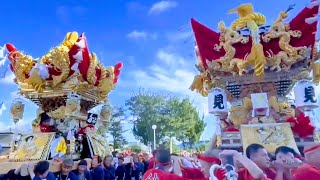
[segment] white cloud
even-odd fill
[[[6,109],[7,109],[3,101],[1,104],[0,102],[1,107],[0,105],[0,117]]]
[[[131,32],[127,35],[128,38],[135,39],[143,39],[147,38],[147,33],[143,31],[139,31],[135,30]]]
[[[69,23],[73,20],[71,19],[82,17],[85,15],[86,15],[88,9],[86,7],[82,6],[71,6],[73,7],[65,6],[59,6],[56,10],[56,14],[59,19],[64,23]]]
[[[171,53],[160,48],[156,54],[157,61],[145,70],[136,70],[131,72],[132,78],[134,79],[136,86],[141,87],[174,93],[180,96],[189,96],[195,103],[201,113],[207,114],[207,103],[205,98],[198,94],[188,89],[193,81],[193,79],[197,72],[193,65],[194,60],[190,59],[188,60],[181,56],[177,54]]]
[[[160,1],[156,3],[152,5],[152,6],[149,11],[149,14],[159,14],[168,10],[177,6],[178,5],[177,2],[173,1]]]
[[[185,42],[193,38],[193,32],[191,31],[177,31],[179,32],[169,33],[168,33],[167,37],[169,41],[174,42],[179,42],[183,41]]]
[[[127,34],[127,37],[130,39],[136,39],[134,40],[140,39],[138,40],[143,39],[153,39],[153,40],[157,39],[157,35],[154,33],[150,33],[143,31],[133,30],[133,31]]]
[[[167,65],[184,65],[185,63],[185,59],[182,57],[168,52],[162,49],[158,50],[158,51],[156,55],[158,60],[162,61],[163,62]],[[193,62],[192,59],[191,62]],[[190,66],[193,67],[195,66]]]
[[[208,139],[212,138],[215,128],[215,123],[211,123],[216,119],[214,117],[208,114],[207,102],[207,98],[203,97],[199,94],[188,89],[193,81],[194,77],[198,72],[194,67],[194,63],[195,59],[187,59],[178,54],[172,53],[163,49],[159,49],[155,56],[157,60],[150,66],[143,70],[135,70],[130,73],[131,77],[133,78],[134,86],[141,87],[148,89],[154,89],[160,91],[167,92],[174,95],[182,97],[188,96],[193,102],[194,106],[198,109],[200,116],[204,115],[207,126],[200,140]]]
[[[5,78],[1,79],[0,80],[0,84],[16,84],[14,83],[15,75],[10,71],[9,70],[6,74]]]

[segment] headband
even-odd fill
[[[221,163],[219,159],[218,158],[205,156],[201,154],[197,154],[199,155],[197,156],[199,160],[205,161],[206,162],[216,164],[220,164]]]
[[[316,144],[318,145],[315,145],[305,149],[304,152],[305,153],[307,153],[313,151],[317,149],[320,149],[320,144]]]
[[[171,160],[170,162],[162,163],[161,163],[157,161],[156,162],[157,165],[166,166],[171,164]]]

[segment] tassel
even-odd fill
[[[318,0],[313,0],[310,4],[306,6],[306,7],[310,9],[314,8],[314,7],[319,5],[320,3],[320,1]]]
[[[85,47],[85,42],[83,37],[80,41],[75,43],[80,49],[84,49]]]
[[[253,44],[250,54],[247,57],[248,61],[251,62],[254,67],[254,72],[257,78],[262,79],[264,76],[264,68],[266,63],[266,59],[264,55],[263,47],[261,43],[257,43],[259,44]]]
[[[50,77],[50,75],[48,69],[45,64],[40,64],[40,63],[36,65],[39,70],[39,76],[43,79],[45,80],[46,79]]]
[[[45,80],[50,77],[49,72],[46,66],[46,65],[39,62],[37,62],[37,64],[33,67],[29,73],[29,78],[27,79],[27,83],[31,85],[37,92],[42,92],[45,88]]]
[[[77,61],[71,68],[71,70],[76,71],[74,72],[79,73],[79,67],[78,69],[79,64]]]
[[[50,77],[50,75],[48,69],[46,65],[38,62],[32,69],[29,74],[29,76],[33,76],[32,75],[37,68],[38,70],[38,74],[40,77],[40,78],[44,80]]]
[[[82,54],[83,52],[82,51],[85,47],[85,43],[83,39],[80,40],[80,41],[75,44],[80,48],[78,52],[74,55],[72,56],[74,57],[76,61],[74,65],[72,65],[71,70],[76,71],[74,72],[79,73],[79,65],[83,60],[83,54]]]
[[[314,22],[318,21],[318,20],[320,17],[319,15],[316,15],[316,16],[308,18],[305,19],[305,23],[309,24],[313,24]]]

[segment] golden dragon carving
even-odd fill
[[[201,65],[196,65],[197,68],[200,72],[200,74],[195,76],[193,81],[189,89],[192,91],[197,90],[195,91],[205,97],[209,96],[208,95],[209,90],[210,90],[214,87],[226,88],[225,87],[225,85],[221,82],[219,77],[218,77],[213,73],[210,74],[209,70],[204,70],[203,66]]]
[[[270,31],[262,38],[264,42],[268,42],[272,39],[279,38],[279,46],[281,50],[278,54],[268,57],[269,62],[273,61],[277,61],[275,65],[274,63],[272,69],[277,69],[277,71],[280,71],[280,63],[284,63],[282,65],[284,70],[289,70],[293,64],[305,58],[307,58],[303,55],[307,53],[307,47],[294,47],[290,45],[291,37],[293,37],[297,38],[301,37],[301,32],[297,30],[290,30],[289,24],[283,21],[288,17],[288,12],[281,12],[274,23],[273,24]],[[278,58],[278,60],[276,59],[274,58]]]
[[[228,72],[233,72],[235,75],[237,71],[239,75],[242,75],[245,71],[246,73],[245,67],[246,67],[245,63],[247,63],[243,60],[238,58],[234,58],[235,54],[236,54],[236,50],[232,45],[240,42],[244,44],[248,42],[250,40],[246,37],[241,36],[238,32],[226,27],[224,22],[220,21],[218,25],[218,29],[220,30],[220,37],[219,39],[220,43],[214,45],[214,50],[216,51],[220,51],[222,47],[226,53],[225,54],[225,55],[211,62],[207,60],[208,67],[211,69],[216,70]]]
[[[70,71],[69,67],[70,63],[68,53],[69,49],[76,41],[78,37],[78,34],[73,32],[67,34],[65,39],[62,44],[54,48],[49,52],[38,60],[34,60],[31,56],[26,55],[21,52],[17,51],[10,53],[9,58],[12,63],[12,68],[15,74],[17,83],[21,84],[21,86],[26,88],[31,87],[35,89],[36,91],[41,92],[44,90],[46,84],[45,79],[41,78],[39,74],[40,69],[36,67],[38,63],[44,64],[45,68],[49,67],[53,67],[57,72],[60,72],[60,75],[52,76],[53,81],[52,86],[54,87],[56,86],[68,78]]]
[[[114,67],[111,66],[106,68],[103,66],[97,58],[96,54],[95,53],[91,53],[90,58],[90,62],[89,67],[87,73],[87,81],[92,85],[96,85],[98,82],[98,87],[97,85],[98,90],[98,94],[97,94],[99,99],[102,100],[106,99],[107,94],[114,88],[114,82],[113,84],[114,76]],[[97,68],[100,69],[101,73],[99,80],[96,75],[96,70]]]
[[[9,54],[9,58],[12,64],[12,68],[14,72],[15,76],[15,82],[21,85],[27,85],[26,82],[27,79],[26,74],[29,74],[34,64],[36,63],[31,56],[26,55],[18,51],[16,51],[14,52]]]
[[[70,71],[70,62],[68,53],[71,47],[74,45],[78,38],[78,33],[76,32],[68,32],[63,42],[58,46],[54,48],[42,58],[41,57],[41,62],[45,63],[49,65],[52,65],[56,71],[60,72],[61,74],[56,76],[52,76],[53,81],[52,84],[53,88],[68,78]]]

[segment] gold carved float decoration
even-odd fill
[[[218,28],[220,31],[220,43],[214,45],[214,50],[216,51],[220,51],[222,47],[225,52],[225,55],[214,61],[210,61],[208,60],[206,61],[209,68],[208,69],[228,72],[233,71],[234,68],[237,68],[238,74],[241,75],[245,72],[245,63],[246,62],[241,59],[237,58],[235,58],[236,50],[232,45],[239,42],[244,43],[242,44],[248,43],[249,39],[248,37],[244,37],[239,34],[238,32],[226,27],[224,22],[222,21],[218,23]],[[232,72],[235,74],[236,72],[237,71]]]
[[[8,51],[7,56],[10,62],[10,68],[15,77],[14,81],[19,87],[19,92],[22,96],[14,101],[10,109],[11,117],[15,123],[23,119],[24,107],[23,98],[29,99],[38,105],[36,116],[32,122],[32,128],[33,132],[25,136],[21,136],[17,133],[14,134],[10,153],[7,160],[13,163],[27,162],[60,158],[72,157],[73,159],[86,158],[98,155],[104,156],[110,153],[110,149],[105,137],[112,113],[112,107],[108,101],[108,93],[116,87],[123,63],[120,62],[113,66],[109,66],[105,67],[99,60],[95,53],[90,52],[88,46],[86,38],[83,33],[79,36],[77,32],[68,32],[62,43],[52,49],[41,57],[36,59],[15,48],[12,44],[5,44]],[[104,105],[98,114],[90,112],[91,109],[99,104]],[[89,138],[87,144],[85,137]]]
[[[10,61],[10,67],[15,76],[15,81],[20,87],[22,92],[35,92],[39,93],[54,92],[59,93],[66,91],[89,91],[97,96],[97,101],[104,101],[111,90],[114,89],[116,83],[122,67],[122,63],[120,62],[113,66],[104,67],[98,59],[95,53],[90,53],[88,47],[86,38],[83,33],[79,36],[77,32],[69,32],[66,36],[63,42],[38,59],[36,59],[18,50],[11,44],[5,44],[9,52],[8,57]]]
[[[315,33],[317,29],[316,23],[305,23],[306,19],[314,16],[319,11],[314,7],[306,7],[289,22],[285,22],[289,15],[290,10],[294,8],[292,5],[285,11],[280,12],[277,18],[270,26],[266,25],[266,17],[261,13],[255,12],[252,4],[243,4],[234,9],[229,11],[229,13],[238,13],[238,18],[232,22],[231,27],[227,27],[223,21],[218,22],[218,31],[214,31],[196,21],[197,20],[191,19],[191,23],[195,38],[195,47],[197,59],[197,66],[200,74],[195,77],[190,89],[195,90],[203,96],[207,96],[209,90],[208,87],[226,87],[227,85],[222,79],[228,76],[232,76],[236,78],[243,76],[253,75],[252,79],[265,79],[265,72],[285,73],[290,71],[292,67],[303,66],[310,72],[313,67],[314,82],[320,83],[319,63],[315,63]],[[215,81],[219,79],[219,85],[212,85],[209,81]]]

